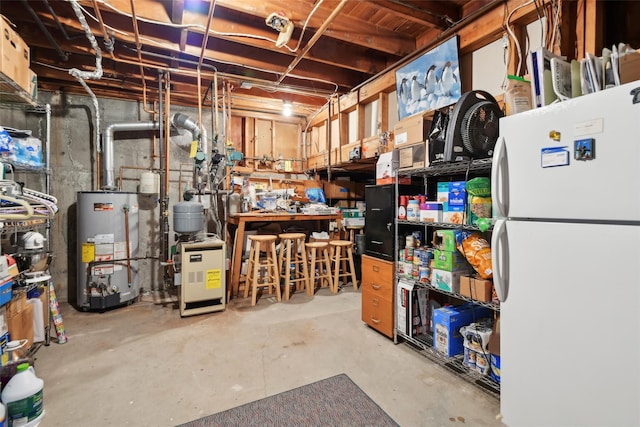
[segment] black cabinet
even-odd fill
[[[395,208],[395,184],[389,184],[387,185],[370,185],[365,187],[366,216],[365,219],[365,254],[375,257],[387,260],[394,260],[395,241],[394,232]]]

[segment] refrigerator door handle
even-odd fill
[[[507,151],[504,137],[500,137],[497,141],[494,150],[491,181],[492,189],[493,211],[493,215],[498,218],[503,218],[508,216],[508,174]]]
[[[508,239],[506,225],[506,220],[502,219],[498,219],[494,225],[491,242],[492,257],[493,279],[497,296],[501,302],[505,302],[508,296],[509,280],[509,260],[508,255],[509,251],[508,244]]]

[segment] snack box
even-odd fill
[[[456,241],[456,236],[459,231],[457,230],[447,230],[441,229],[435,231],[433,235],[433,244],[434,248],[441,250],[448,251],[453,251],[457,250]]]
[[[460,278],[464,272],[460,271],[454,271],[454,272],[443,270],[437,269],[433,269],[432,273],[432,277],[431,284],[439,289],[449,292],[458,293],[460,288]]]
[[[434,268],[447,271],[459,271],[468,269],[470,266],[465,257],[458,250],[452,251],[445,251],[436,249],[434,253]]]

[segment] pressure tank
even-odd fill
[[[204,208],[202,204],[194,201],[184,201],[175,204],[173,208],[173,224],[174,232],[182,234],[196,234],[203,230],[204,222]]]
[[[138,257],[139,243],[139,223],[137,194],[132,192],[119,192],[95,191],[95,192],[77,192],[77,308],[83,310],[102,310],[132,302],[139,296],[138,261],[132,259]]]

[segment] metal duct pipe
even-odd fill
[[[114,154],[114,135],[116,132],[129,131],[154,131],[159,129],[159,123],[155,120],[150,122],[117,123],[109,125],[105,130],[104,135],[104,156],[103,156],[105,171],[105,182],[101,189],[113,191],[117,189],[115,181]]]
[[[179,129],[184,129],[189,131],[192,133],[194,140],[198,140],[200,136],[200,127],[198,123],[185,114],[181,113],[175,113],[171,119],[171,124],[175,127]]]

